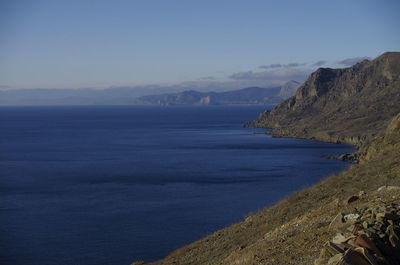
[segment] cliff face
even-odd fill
[[[321,68],[314,72],[302,86],[297,89],[296,95],[279,104],[276,108],[270,111],[263,112],[257,120],[253,122],[253,126],[273,128],[272,133],[278,136],[309,138],[314,138],[318,140],[349,143],[358,145],[368,142],[382,133],[392,117],[400,111],[400,52],[388,52],[371,61],[366,60],[349,68],[337,69]]]
[[[301,85],[299,82],[292,80],[287,82],[283,85],[282,86],[278,95],[280,97],[285,100],[295,95],[297,88]]]

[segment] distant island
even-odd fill
[[[36,105],[143,105],[161,105],[165,106],[182,105],[231,105],[235,104],[252,105],[271,105],[276,104],[294,95],[297,88],[301,85],[299,82],[291,80],[280,86],[266,87],[250,87],[237,90],[218,92],[213,91],[209,92],[201,92],[193,90],[187,90],[171,93],[162,93],[163,88],[152,87],[134,88],[124,87],[104,89],[24,89],[6,90],[0,91],[0,106]],[[177,88],[167,88],[172,90]]]
[[[190,264],[239,264],[243,265],[260,264],[272,264],[277,265],[298,264],[400,264],[400,227],[398,222],[400,215],[400,52],[388,52],[371,61],[365,60],[349,68],[339,69],[321,68],[311,74],[307,81],[297,89],[295,96],[289,98],[278,105],[272,110],[263,112],[252,124],[257,127],[273,129],[271,134],[276,137],[291,137],[352,144],[358,149],[355,155],[359,163],[352,165],[345,171],[338,175],[329,177],[319,183],[296,193],[272,206],[246,217],[243,221],[225,228],[178,250],[161,260],[151,263],[155,265]],[[356,258],[359,262],[341,263],[339,262]],[[132,264],[146,264],[139,261]]]

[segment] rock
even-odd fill
[[[344,219],[345,222],[351,221],[355,221],[361,216],[357,213],[353,213],[345,215],[343,219]]]
[[[336,159],[336,156],[327,154],[321,156],[322,158],[331,159]]]
[[[399,235],[400,229],[398,226],[390,225],[389,225],[386,230],[386,233],[388,236],[389,241],[394,248],[399,248],[400,246],[400,240]]]
[[[340,244],[346,241],[346,238],[342,233],[338,233],[332,240],[332,242],[336,244]]]
[[[328,265],[334,265],[338,264],[338,262],[342,259],[343,255],[344,254],[337,254],[335,255],[328,260]]]
[[[356,160],[356,156],[355,154],[347,153],[345,154],[338,155],[335,157],[339,160],[344,161],[354,161]]]
[[[329,225],[329,230],[333,229],[337,229],[339,227],[343,225],[343,220],[344,216],[343,213],[340,213],[338,214],[334,217]]]
[[[136,261],[130,264],[133,265],[145,265],[145,262],[141,260],[140,261]]]
[[[349,257],[349,253],[360,254],[364,259],[369,260],[369,264],[400,264],[400,228],[399,224],[400,216],[400,205],[395,203],[387,203],[381,202],[373,207],[366,207],[347,214],[339,213],[332,221],[330,225],[330,229],[336,229],[341,232],[335,235],[332,240],[326,243],[320,253],[319,258],[313,263],[318,265],[323,264],[343,264],[338,262],[338,260],[342,261]],[[392,263],[387,263],[383,260],[390,260]]]
[[[253,221],[253,217],[251,216],[249,216],[245,218],[245,222],[247,223],[251,223]]]
[[[358,195],[358,196],[362,196],[366,195],[366,192],[364,191],[360,191]]]
[[[382,186],[377,189],[378,192],[383,191],[400,191],[400,186],[388,186],[384,185],[386,186]]]

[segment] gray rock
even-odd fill
[[[400,186],[389,186],[385,185],[380,187],[376,190],[379,191],[400,191]]]
[[[329,230],[330,230],[333,229],[331,230],[337,229],[337,228],[342,226],[344,222],[343,221],[344,216],[343,213],[340,213],[338,214],[334,217],[329,225]]]

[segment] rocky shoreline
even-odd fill
[[[352,213],[355,209],[360,209],[383,203],[400,203],[400,189],[390,189],[381,187],[395,186],[400,187],[400,130],[400,113],[392,122],[384,135],[376,139],[366,151],[359,164],[352,165],[339,175],[329,177],[317,184],[294,194],[276,204],[248,217],[241,222],[230,226],[214,233],[196,242],[177,250],[164,259],[149,264],[157,265],[162,264],[219,264],[224,265],[239,264],[248,265],[255,264],[286,265],[313,264],[319,257],[324,245],[338,234],[330,225],[339,213]],[[148,264],[143,262],[137,262],[133,264]]]
[[[359,153],[355,152],[353,153],[348,153],[336,155],[323,155],[322,157],[324,158],[338,160],[346,162],[357,163],[359,162]]]

